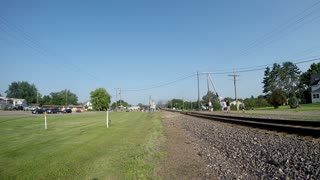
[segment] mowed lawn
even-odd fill
[[[315,103],[311,104],[300,104],[298,108],[291,109],[289,105],[285,106],[278,106],[280,107],[276,109],[273,107],[256,108],[254,109],[256,110],[267,110],[284,111],[320,111],[320,103]]]
[[[159,159],[159,154],[156,149],[157,144],[162,134],[162,129],[159,113],[127,112],[110,113],[109,116],[112,121],[109,130],[105,126],[106,112],[101,112],[97,113],[93,112],[91,113],[52,115],[48,115],[48,129],[44,130],[44,115],[39,115],[31,117],[0,117],[0,179],[123,179],[154,178],[154,169]]]

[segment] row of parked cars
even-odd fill
[[[72,110],[68,108],[63,109],[63,110],[59,108],[50,108],[52,109],[46,108],[36,108],[32,110],[31,109],[32,114],[42,114],[46,112],[46,113],[50,114],[65,113],[72,113]]]

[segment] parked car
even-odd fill
[[[48,109],[47,112],[48,114],[52,114],[61,113],[60,109],[58,108],[51,108],[53,109]]]
[[[31,106],[27,106],[23,108],[24,111],[28,111],[32,110],[32,107]]]
[[[46,110],[42,108],[39,108],[35,109],[31,111],[33,115],[34,114],[44,114],[42,113],[46,112]]]
[[[14,108],[12,109],[17,110],[23,110],[25,108],[23,106],[19,105],[18,106],[14,106]]]
[[[68,109],[64,109],[64,113],[72,113],[72,110],[67,108]]]

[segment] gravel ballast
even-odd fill
[[[206,174],[202,177],[208,177],[213,174],[220,179],[320,179],[320,138],[315,139],[310,137],[303,137],[293,134],[289,135],[284,133],[251,128],[204,119],[197,118],[176,113],[168,112],[161,112],[172,116],[171,121],[178,124],[185,130],[184,132],[201,158],[205,159],[206,164],[204,166]]]

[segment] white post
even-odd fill
[[[106,123],[107,129],[109,125],[108,120],[109,122],[108,111],[108,110],[107,110]]]
[[[47,129],[47,115],[45,111],[44,115],[45,113],[45,129]]]

